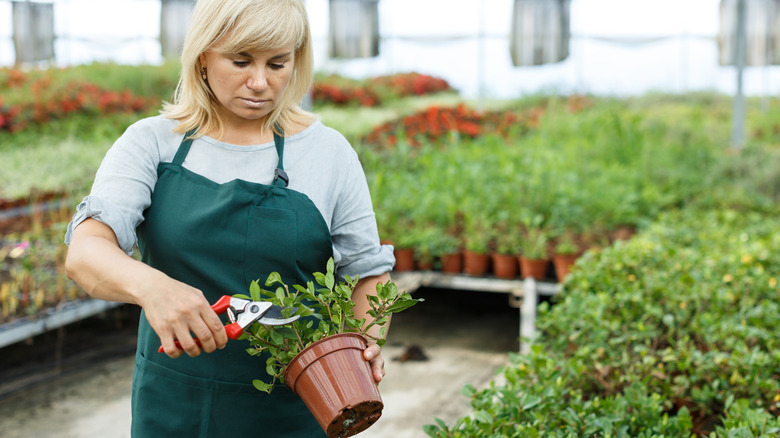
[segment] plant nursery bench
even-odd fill
[[[560,292],[560,284],[555,282],[538,281],[532,278],[512,280],[489,277],[476,277],[460,274],[450,274],[432,271],[405,271],[403,272],[393,272],[391,276],[398,289],[412,293],[421,287],[462,290],[482,292],[503,293],[509,294],[509,305],[514,308],[519,308],[520,314],[519,332],[520,336],[520,351],[524,353],[529,352],[530,342],[535,336],[535,323],[539,296],[552,296]]]
[[[41,314],[34,317],[26,317],[0,325],[0,348],[31,338],[35,336],[67,325],[80,320],[93,316],[121,305],[122,303],[91,299],[67,302],[62,305],[47,310]]]

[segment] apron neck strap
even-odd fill
[[[273,185],[282,188],[287,187],[289,182],[289,178],[283,167],[284,137],[284,133],[282,127],[276,123],[274,131],[274,141],[278,157],[278,163],[274,173]],[[178,165],[182,165],[190,149],[193,140],[192,136],[196,133],[197,129],[192,129],[185,134],[173,160],[173,164]]]
[[[185,134],[175,155],[173,160],[173,164],[178,165],[182,165],[184,160],[188,153],[193,140],[192,137],[197,131],[197,129],[192,129]]]
[[[287,187],[289,182],[289,178],[283,167],[284,137],[284,132],[282,127],[278,123],[274,125],[274,141],[278,156],[278,163],[274,173],[273,185],[277,187]]]

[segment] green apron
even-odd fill
[[[283,170],[284,137],[274,135],[279,161],[273,186],[235,180],[220,185],[181,166],[192,144],[189,132],[182,141],[172,163],[160,163],[151,205],[144,213],[145,219],[137,231],[143,261],[173,278],[200,289],[211,303],[226,294],[247,293],[251,282],[258,279],[262,285],[270,272],[279,272],[286,284],[305,284],[313,279],[312,272],[322,272],[332,254],[332,242],[328,227],[316,206],[306,195],[286,188],[286,175]],[[251,383],[253,379],[272,380],[266,373],[266,356],[253,357],[246,352],[248,342],[230,340],[224,349],[193,358],[185,355],[173,360],[157,350],[161,342],[142,312],[139,325],[138,342],[132,394],[132,436],[142,438],[153,437],[325,437],[324,432],[299,398],[283,385],[278,384],[270,395],[256,389]]]

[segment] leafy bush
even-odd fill
[[[664,436],[668,437],[709,436],[771,436],[777,432],[780,403],[780,348],[777,330],[780,320],[780,290],[776,287],[780,268],[780,236],[774,232],[778,211],[765,215],[748,210],[705,211],[693,208],[666,214],[636,238],[584,256],[567,279],[564,291],[552,306],[542,304],[537,322],[541,335],[529,356],[516,355],[503,374],[506,384],[494,384],[482,391],[467,390],[474,413],[449,426],[440,423],[426,428],[430,436]]]
[[[549,99],[530,109],[518,104],[515,110],[479,112],[464,105],[448,108],[436,106],[381,125],[365,138],[361,155],[371,188],[382,237],[394,241],[410,228],[435,226],[457,235],[464,242],[472,241],[467,224],[477,218],[502,231],[490,244],[491,249],[507,246],[501,235],[524,234],[523,218],[533,218],[536,233],[579,233],[571,238],[587,247],[602,246],[613,241],[615,232],[623,228],[635,229],[651,222],[664,209],[684,205],[715,187],[725,187],[723,180],[712,180],[708,176],[718,163],[720,144],[711,142],[701,129],[704,124],[692,109],[673,120],[661,119],[662,108],[647,113],[634,111],[627,103],[575,96],[565,99]]]

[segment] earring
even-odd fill
[[[203,72],[202,75],[201,74],[203,80],[206,80],[207,78],[206,72],[206,68],[204,66],[202,69]]]

